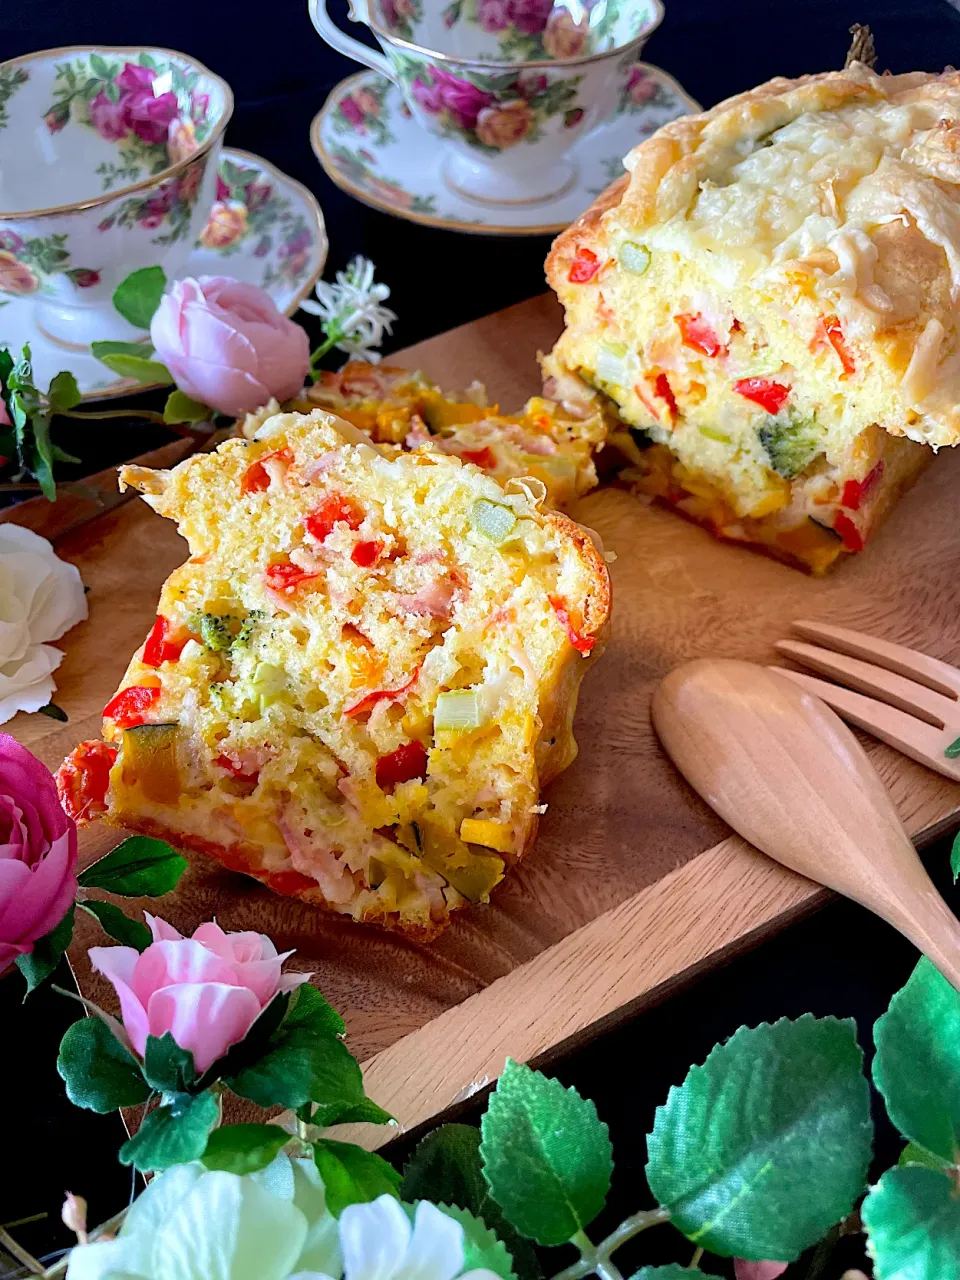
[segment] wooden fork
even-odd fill
[[[954,780],[960,781],[960,670],[914,650],[841,627],[819,622],[795,621],[791,627],[804,640],[778,640],[775,648],[798,664],[819,672],[836,683],[784,668],[775,669],[820,698],[852,724],[859,726],[904,754]]]

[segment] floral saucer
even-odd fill
[[[651,65],[637,62],[625,82],[615,114],[584,137],[568,153],[577,173],[574,182],[557,196],[536,202],[497,205],[474,200],[448,187],[441,170],[445,149],[416,123],[394,84],[371,70],[352,75],[336,86],[311,125],[311,141],[316,156],[332,180],[364,203],[408,220],[451,230],[498,235],[556,234],[567,227],[622,170],[622,160],[629,150],[669,120],[702,109],[668,74]]]
[[[322,212],[312,192],[259,157],[241,150],[224,148],[219,161],[216,198],[208,222],[179,275],[183,276],[228,275],[266,289],[280,310],[291,316],[319,279],[326,261],[328,241]],[[116,375],[81,347],[69,346],[49,338],[37,325],[30,295],[12,296],[13,290],[0,293],[0,343],[17,352],[24,343],[30,343],[37,385],[43,388],[56,373],[65,368],[74,374],[85,399],[105,398],[147,389],[147,385]]]

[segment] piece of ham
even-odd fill
[[[293,815],[286,812],[276,817],[276,823],[290,854],[291,864],[295,870],[316,880],[326,899],[333,904],[345,904],[355,895],[356,887],[352,874],[337,857],[333,849],[314,832],[309,838],[300,830],[299,823],[291,822]]]
[[[397,594],[394,598],[397,608],[402,612],[447,619],[451,613],[457,586],[450,577],[439,577],[423,585],[416,593],[407,593]]]

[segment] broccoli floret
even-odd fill
[[[242,623],[239,631],[232,641],[231,648],[236,649],[246,648],[250,643],[254,631],[258,622],[265,618],[265,611],[256,609],[251,611]]]
[[[814,416],[807,417],[789,408],[775,417],[768,417],[766,423],[758,429],[759,440],[769,459],[771,468],[782,477],[791,479],[803,472],[817,456],[823,452],[824,431]]]
[[[230,648],[234,638],[233,626],[237,620],[231,615],[218,615],[211,613],[199,613],[191,616],[188,620],[189,629],[200,636],[202,642],[210,651],[223,652]]]

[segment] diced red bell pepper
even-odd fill
[[[165,617],[158,615],[144,645],[141,660],[144,664],[157,669],[166,661],[174,662],[178,660],[190,636],[180,640],[167,640],[167,634],[169,623]]]
[[[419,666],[405,683],[393,690],[378,690],[365,694],[358,701],[344,708],[344,714],[349,717],[358,717],[373,708],[376,704],[383,700],[397,700],[414,685],[420,674]]]
[[[758,405],[771,415],[778,414],[789,397],[790,389],[787,385],[765,378],[754,377],[740,380],[734,384],[734,391],[750,401]]]
[[[880,459],[863,480],[850,479],[846,481],[842,492],[841,503],[844,507],[854,511],[859,510],[864,499],[881,478],[884,470],[884,462]]]
[[[269,565],[266,570],[265,577],[267,588],[286,594],[290,594],[303,583],[321,577],[320,573],[307,571],[291,562],[282,562]]]
[[[416,740],[402,745],[392,752],[382,757],[377,761],[375,773],[377,785],[384,790],[391,789],[398,784],[416,779],[425,777],[427,768],[427,753],[422,744]]]
[[[337,523],[345,523],[350,529],[355,530],[362,524],[364,517],[363,509],[352,498],[342,495],[330,495],[316,508],[305,517],[304,524],[309,534],[321,543],[331,533]]]
[[[664,372],[657,375],[654,384],[654,389],[657,396],[665,401],[672,419],[676,419],[678,415],[678,405],[667,376]]]
[[[63,762],[57,771],[55,779],[61,805],[69,817],[75,822],[83,822],[105,811],[110,772],[117,755],[117,747],[101,741],[87,741],[79,744]]]
[[[376,564],[382,555],[384,547],[380,541],[360,541],[352,549],[350,557],[353,563],[361,567],[370,567]]]
[[[727,349],[721,341],[713,328],[700,313],[694,314],[685,313],[676,316],[675,319],[680,331],[683,344],[708,357],[715,357],[726,354]]]
[[[288,462],[292,461],[293,456],[289,449],[285,448],[267,453],[248,467],[241,480],[240,492],[242,496],[252,492],[265,491],[269,486],[271,478],[265,464],[269,459],[278,458]]]
[[[295,896],[309,889],[317,890],[318,882],[313,878],[296,871],[269,872],[265,876],[266,882],[273,891],[283,896]]]
[[[476,450],[467,450],[462,452],[460,456],[464,461],[475,464],[479,467],[486,469],[493,469],[496,465],[496,458],[492,451],[487,447]]]
[[[570,282],[580,284],[588,282],[598,273],[601,264],[598,255],[587,247],[579,247],[571,265],[568,277]]]
[[[219,754],[214,760],[215,764],[229,772],[235,777],[248,781],[255,781],[259,776],[259,770],[247,771],[243,766],[233,759],[225,754]]]
[[[850,517],[841,511],[836,514],[833,529],[842,538],[844,549],[851,552],[859,552],[863,550],[865,544],[862,534]]]
[[[574,625],[569,611],[564,600],[556,595],[549,595],[549,601],[560,623],[574,648],[583,655],[588,655],[593,649],[596,637],[583,635]]]
[[[135,685],[126,688],[117,693],[103,709],[103,716],[114,721],[118,728],[125,729],[144,723],[146,718],[146,713],[160,697],[160,686]]]
[[[856,363],[847,343],[838,317],[834,315],[819,319],[811,346],[813,350],[821,349],[828,345],[833,348],[840,360],[843,371],[840,377],[845,378],[854,373],[856,369]]]

